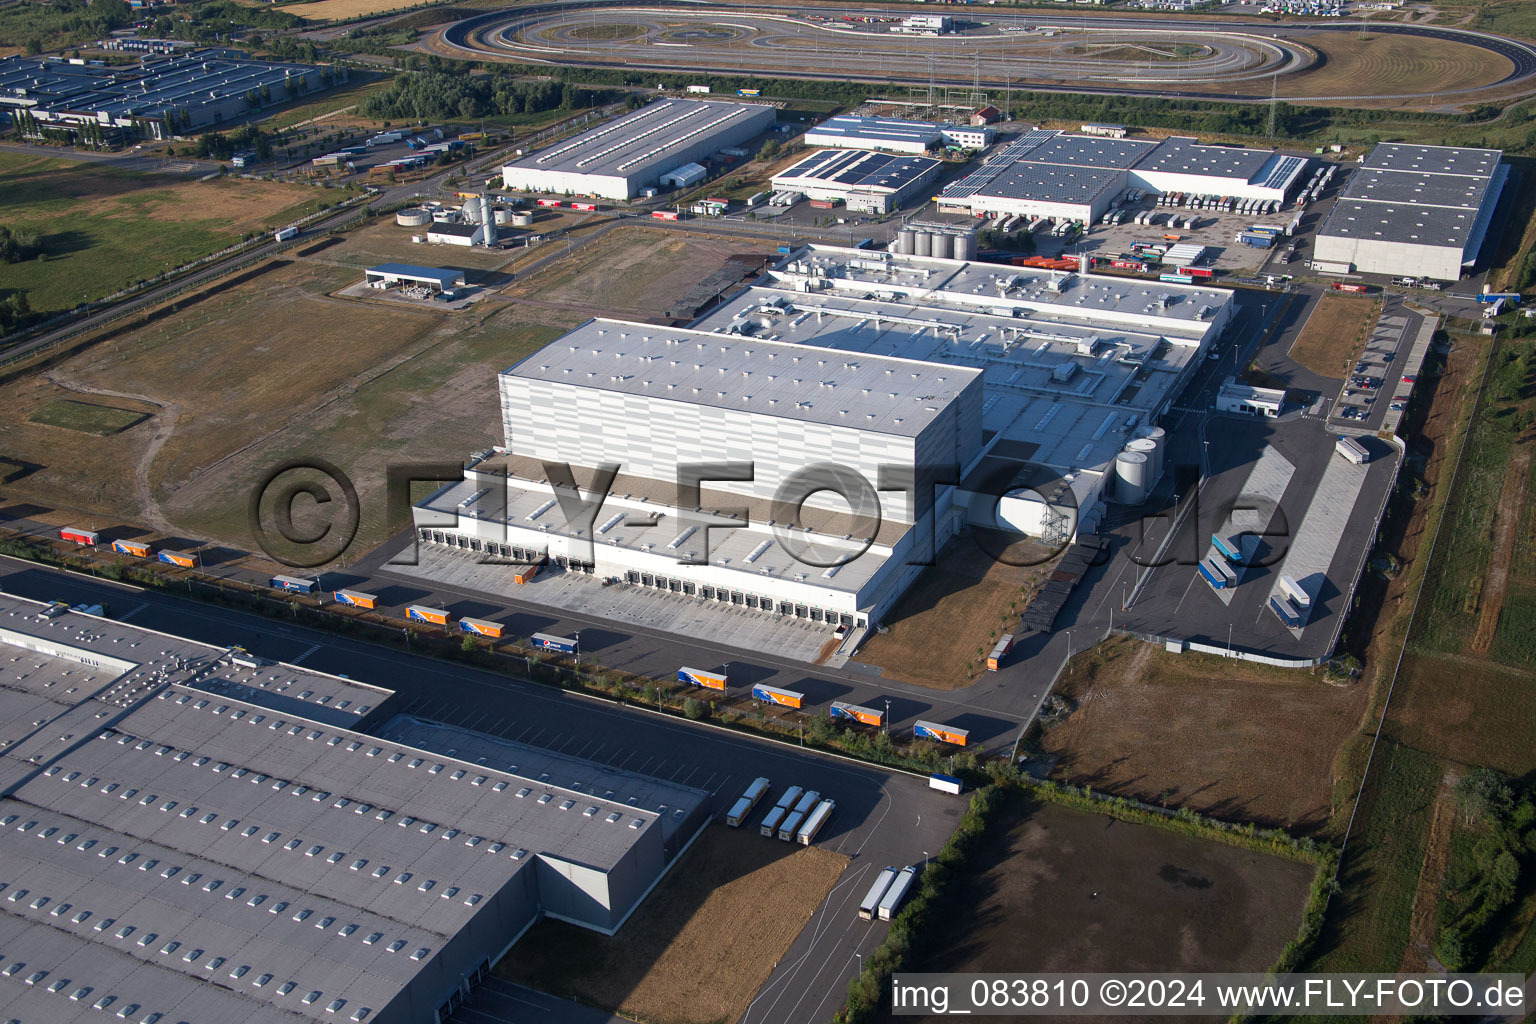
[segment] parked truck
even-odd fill
[[[914,866],[907,866],[896,877],[880,901],[877,910],[878,919],[888,921],[893,918],[914,882],[918,868]]]
[[[879,874],[861,902],[858,913],[860,918],[866,920],[874,920],[881,901],[898,874],[893,866],[887,866]]]
[[[1228,589],[1236,585],[1237,579],[1235,572],[1222,560],[1208,557],[1197,564],[1197,569],[1200,575],[1213,589],[1220,590]]]
[[[770,838],[774,836],[778,826],[786,815],[792,812],[803,791],[800,787],[792,786],[784,793],[765,817],[760,827],[760,835]]]
[[[835,809],[835,800],[826,799],[821,801],[809,815],[796,833],[796,839],[799,844],[808,846],[830,818]]]
[[[1358,440],[1341,434],[1337,439],[1335,448],[1337,452],[1350,462],[1357,465],[1362,465],[1370,461],[1370,453]]]
[[[1004,634],[997,642],[987,658],[987,670],[996,672],[1013,647],[1014,639],[1014,634]]]
[[[755,779],[742,796],[735,803],[726,815],[726,824],[731,828],[739,827],[750,814],[760,799],[768,792],[771,781],[763,776]]]
[[[879,727],[884,725],[885,711],[865,706],[861,706],[841,701],[833,701],[830,706],[829,713],[831,717],[845,719],[857,722],[861,724]]]

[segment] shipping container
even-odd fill
[[[762,684],[754,684],[751,693],[753,699],[759,701],[797,709],[802,707],[804,694],[794,691],[769,686]]]
[[[1274,236],[1244,232],[1239,234],[1238,239],[1239,243],[1251,248],[1266,249],[1274,248],[1275,242]]]
[[[513,572],[514,583],[518,585],[523,585],[529,582],[537,576],[541,568],[540,564],[537,563],[533,564],[521,565]]]
[[[799,786],[792,786],[781,796],[762,824],[759,832],[765,836],[772,837],[783,817],[792,812],[803,792]]]
[[[1203,279],[1209,279],[1213,277],[1213,272],[1210,268],[1205,268],[1189,266],[1180,267],[1178,272],[1187,277]]]
[[[1357,465],[1362,465],[1370,461],[1370,452],[1356,440],[1347,436],[1339,436],[1336,441],[1336,451],[1348,461]]]
[[[771,781],[763,776],[755,779],[742,796],[736,802],[727,814],[726,822],[729,827],[739,827],[748,816],[759,801],[768,792]]]
[[[963,789],[963,781],[959,778],[939,773],[930,774],[929,788],[956,795],[960,794]]]
[[[594,212],[598,209],[597,204],[588,202],[572,202],[570,205],[573,210],[588,212]]]
[[[168,550],[162,550],[157,553],[159,561],[185,568],[194,568],[197,564],[197,556],[191,553]]]
[[[1000,665],[1012,648],[1014,640],[1014,634],[1004,634],[997,642],[987,658],[987,670],[994,671],[999,669]]]
[[[710,671],[699,670],[682,666],[677,672],[677,681],[687,683],[704,688],[725,692],[728,685],[728,678],[724,670]]]
[[[884,726],[884,712],[870,707],[855,705],[847,702],[833,701],[830,708],[830,717],[848,719],[866,725],[880,727]]]
[[[835,801],[826,798],[817,806],[797,831],[796,838],[800,845],[809,845],[815,838],[817,834],[830,818],[835,808]]]
[[[100,537],[96,531],[77,528],[62,528],[59,533],[61,539],[75,543],[82,546],[97,546]]]
[[[537,649],[559,653],[571,654],[576,652],[578,645],[578,639],[564,637],[542,633],[535,633],[530,638],[531,644]]]
[[[375,609],[377,602],[377,596],[366,592],[345,589],[334,591],[333,596],[336,603],[367,609]]]
[[[775,835],[778,826],[787,812],[785,808],[778,806],[771,808],[760,825],[760,835],[771,838]]]
[[[757,97],[761,95],[761,90],[756,88],[748,89],[744,88],[742,89],[738,89],[737,94],[740,97]]]
[[[1159,274],[1159,281],[1167,283],[1189,283],[1189,279],[1183,275],[1175,272],[1167,272]]]
[[[881,871],[861,902],[858,913],[860,918],[866,920],[874,920],[881,900],[896,877],[897,873],[894,867],[888,866]]]
[[[667,221],[677,221],[679,218],[679,212],[670,210],[657,210],[652,212],[651,216],[655,219]]]
[[[276,242],[282,242],[297,237],[300,230],[297,226],[288,226],[275,232],[274,236]]]
[[[1312,596],[1308,590],[1292,577],[1281,575],[1279,582],[1280,591],[1296,606],[1303,609],[1310,607],[1312,600]]]
[[[406,611],[408,620],[446,626],[452,618],[451,613],[446,610],[420,605],[408,605]]]
[[[128,540],[115,540],[112,545],[113,550],[117,553],[140,558],[148,558],[151,553],[151,546],[140,542]]]
[[[1199,574],[1213,589],[1220,590],[1228,589],[1236,578],[1229,568],[1222,563],[1212,558],[1207,558],[1197,563],[1197,569]]]
[[[274,589],[303,594],[312,594],[319,588],[317,579],[293,577],[282,575],[272,576],[268,585]]]
[[[914,724],[914,738],[928,739],[964,747],[968,742],[968,730],[958,728],[925,721],[919,721]]]
[[[813,790],[807,790],[801,794],[792,810],[803,815],[809,813],[821,800],[820,792]]]
[[[460,628],[462,632],[493,638],[500,638],[505,630],[502,624],[492,621],[466,617],[460,620]]]
[[[1332,286],[1333,290],[1350,293],[1365,293],[1367,290],[1367,286],[1363,284],[1339,282],[1334,282]]]
[[[917,871],[916,866],[908,866],[901,871],[893,881],[878,905],[877,913],[879,920],[888,921],[894,917],[912,885]]]
[[[792,841],[799,828],[799,826],[804,819],[806,813],[798,811],[790,811],[782,820],[776,832],[776,837],[781,841],[787,842]]]

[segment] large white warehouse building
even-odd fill
[[[1141,188],[1160,193],[1183,192],[1248,199],[1283,200],[1306,168],[1306,158],[1262,150],[1203,145],[1193,138],[1173,137],[1159,141],[1071,134],[1050,130],[1029,131],[994,155],[981,168],[947,186],[939,195],[940,210],[981,216],[1021,214],[1094,223],[1127,188]]]
[[[1478,257],[1509,171],[1498,150],[1385,143],[1378,144],[1354,174],[1317,234],[1313,261],[1336,265],[1337,269],[1455,281]]]
[[[775,119],[775,109],[768,105],[730,102],[670,99],[656,101],[615,121],[599,126],[504,166],[503,177],[507,189],[629,200],[646,188],[658,185],[664,173],[704,159],[725,148],[738,145],[769,129]]]
[[[500,375],[505,447],[416,507],[419,540],[522,561],[542,561],[687,597],[821,622],[863,626],[878,622],[939,546],[968,523],[1065,541],[1096,520],[1120,476],[1114,465],[1128,442],[1147,442],[1158,456],[1129,470],[1118,498],[1137,504],[1156,482],[1162,449],[1155,423],[1182,390],[1231,315],[1231,293],[1225,290],[817,246],[799,250],[690,330],[595,319]],[[694,497],[680,498],[679,479],[701,464],[710,466]],[[592,500],[605,465],[614,475],[601,504]],[[579,492],[562,487],[565,464]]]

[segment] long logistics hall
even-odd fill
[[[1354,271],[1455,281],[1478,259],[1509,171],[1496,150],[1380,142],[1353,175],[1317,234],[1313,262],[1342,273]]]
[[[596,127],[504,166],[503,177],[506,189],[599,197],[621,200],[635,198],[645,188],[657,186],[666,173],[747,141],[769,129],[775,121],[776,109],[764,104],[697,100],[659,99],[618,120]]]
[[[710,794],[514,743],[482,751],[464,731],[399,714],[392,691],[51,606],[0,595],[0,996],[9,1016],[28,1021],[249,1022],[312,1020],[411,1024],[443,1018],[540,913],[612,933],[707,819]],[[469,748],[487,754],[472,761],[454,755]]]
[[[981,264],[952,259],[811,246],[799,249],[690,329],[606,320],[590,321],[500,374],[504,446],[416,507],[418,540],[525,563],[543,563],[766,613],[854,627],[874,626],[947,539],[967,524],[1065,543],[1103,514],[1105,500],[1140,504],[1159,476],[1164,445],[1159,421],[1232,316],[1226,289]],[[687,466],[711,466],[687,489]]]
[[[1052,130],[1032,130],[1008,144],[975,171],[945,187],[938,198],[940,211],[975,215],[1027,215],[1095,223],[1121,192],[1134,187],[1161,193],[1186,192],[1281,202],[1299,181],[1308,161],[1304,158],[1265,150],[1203,145],[1193,138],[1171,137],[1160,141],[1073,134]]]

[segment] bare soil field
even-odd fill
[[[954,538],[909,589],[886,618],[887,632],[870,635],[855,660],[880,667],[885,676],[936,689],[958,689],[969,685],[985,671],[985,657],[1000,636],[1018,624],[1017,615],[1025,609],[1029,590],[1049,574],[1047,566],[1014,566],[993,559],[968,537]]]
[[[1378,310],[1378,301],[1365,297],[1324,295],[1317,303],[1288,354],[1293,361],[1321,375],[1338,378],[1349,373],[1362,351],[1369,326]]]
[[[763,840],[754,830],[734,830],[713,824],[672,869],[618,933],[610,938],[563,922],[543,921],[533,927],[495,968],[495,973],[518,983],[656,1024],[707,1024],[738,1019],[843,871],[849,858],[815,846],[801,847]]]
[[[953,913],[936,915],[943,931],[931,939],[930,948],[943,951],[911,966],[913,972],[1263,971],[1297,931],[1314,869],[1309,865],[1049,804],[1033,804],[1024,794],[1015,794],[978,856],[976,869],[963,877],[945,902]],[[944,1017],[901,1018],[935,1023]]]
[[[1493,84],[1512,72],[1511,61],[1487,50],[1455,41],[1367,32],[1363,39],[1359,35],[1340,33],[1336,36],[1307,36],[1305,44],[1320,53],[1322,61],[1307,70],[1281,76],[1281,96],[1341,97],[1350,106],[1356,98],[1393,97],[1411,93],[1458,90]],[[1222,83],[1220,91],[1269,95],[1269,82]]]
[[[310,21],[350,19],[383,14],[416,6],[415,0],[316,0],[314,2],[292,5],[284,9],[290,13]]]
[[[686,315],[672,308],[677,298],[687,293],[691,286],[725,266],[731,255],[772,253],[770,243],[636,227],[620,227],[534,275],[506,288],[503,294],[546,302],[601,309],[609,315],[628,316]]]
[[[7,488],[7,496],[90,512],[109,520],[251,548],[244,502],[265,473],[285,458],[325,458],[351,476],[363,505],[359,547],[376,545],[390,534],[384,500],[385,466],[392,461],[453,461],[500,439],[495,374],[572,323],[542,310],[513,309],[457,315],[429,307],[393,306],[331,298],[327,292],[357,279],[354,270],[278,260],[265,271],[157,321],[125,331],[45,370],[9,383],[0,416],[4,455],[44,466]],[[60,398],[103,400],[155,411],[150,421],[112,437],[99,438],[28,422],[34,411]]]
[[[1331,685],[1322,676],[1191,653],[1175,655],[1131,638],[1115,638],[1076,658],[1055,691],[1077,703],[1063,722],[1043,732],[1040,747],[1059,758],[1055,775],[1063,781],[1170,807],[1187,807],[1218,818],[1309,831],[1322,830],[1331,815],[1335,757],[1346,738],[1356,730],[1369,693],[1363,685]]]
[[[518,249],[501,252],[472,247],[418,244],[411,241],[412,235],[422,235],[427,229],[399,226],[391,214],[366,227],[346,234],[340,243],[330,246],[318,257],[319,261],[361,269],[387,262],[400,262],[410,264],[489,272],[497,271],[509,264],[522,250]],[[467,276],[469,283],[476,283],[476,276],[472,273]]]

